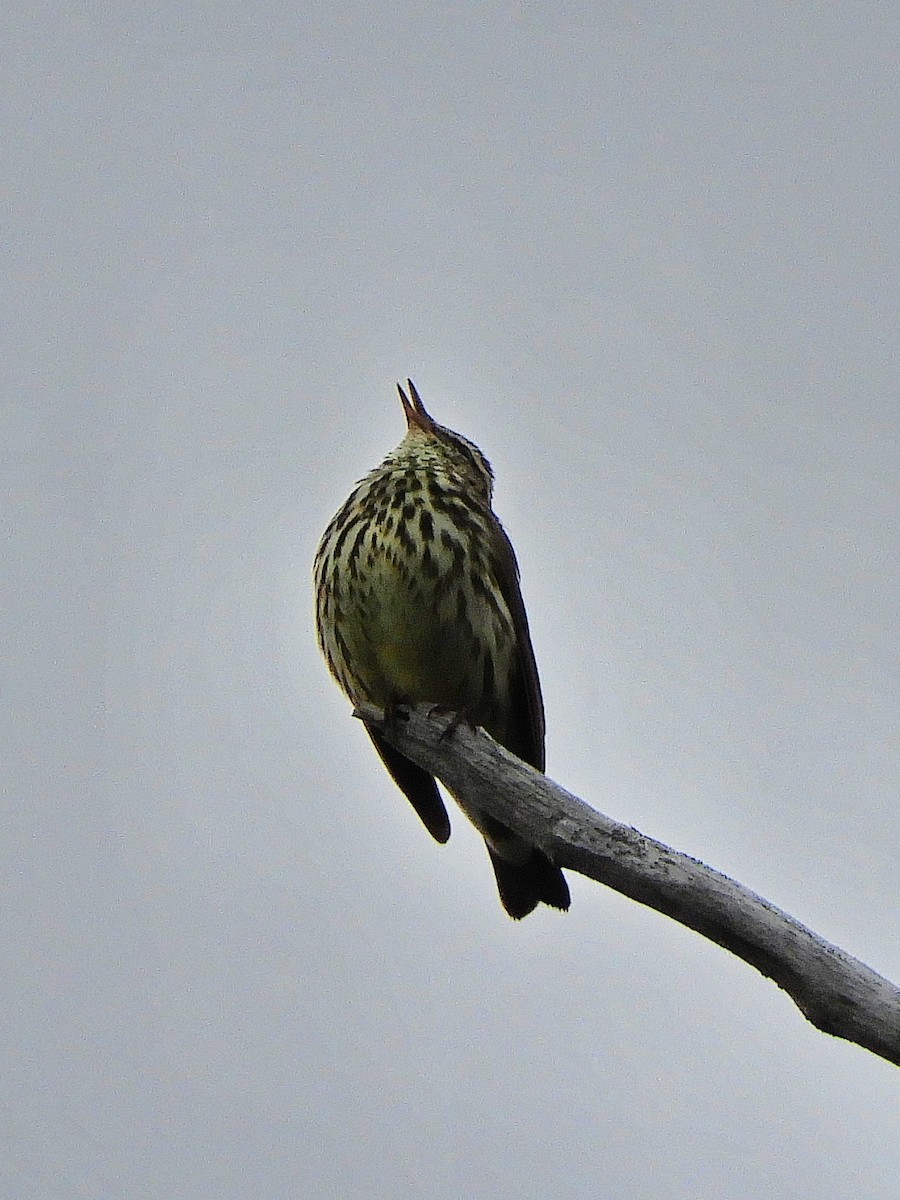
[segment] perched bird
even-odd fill
[[[539,681],[511,543],[491,507],[493,472],[482,452],[469,440],[437,424],[427,412],[411,380],[408,394],[397,384],[408,427],[401,444],[358,484],[328,526],[319,544],[314,567],[318,640],[331,673],[354,704],[369,702],[391,713],[400,705],[427,702],[458,713],[536,769],[544,771],[544,715]],[[505,911],[518,920],[541,903],[565,910],[571,901],[563,873],[546,855],[487,814],[467,808],[466,813],[484,837]],[[396,751],[375,728],[366,728],[384,764],[433,837],[443,844],[451,835],[448,816],[433,776]]]

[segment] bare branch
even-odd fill
[[[460,724],[446,740],[441,738],[451,719],[421,704],[385,725],[381,710],[365,704],[353,714],[375,727],[405,755],[438,777],[464,809],[472,804],[496,818],[543,850],[558,866],[579,872],[669,916],[738,956],[786,990],[807,1019],[820,1030],[858,1044],[900,1066],[900,988],[745,887],[709,867],[603,815],[500,747],[483,731]]]

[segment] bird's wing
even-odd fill
[[[545,719],[540,683],[525,610],[520,588],[518,567],[513,547],[500,522],[494,517],[492,556],[497,582],[512,618],[516,638],[517,650],[509,686],[509,711],[506,722],[508,733],[504,743],[509,750],[537,769],[543,771],[545,767]]]
[[[367,731],[377,751],[389,773],[410,802],[432,837],[440,843],[446,843],[450,835],[450,825],[448,816],[433,776],[412,762],[391,746],[378,732],[367,726]]]

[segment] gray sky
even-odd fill
[[[814,1031],[771,983],[695,935],[576,876],[569,915],[542,911],[515,926],[501,912],[483,845],[457,813],[449,846],[436,847],[384,772],[316,654],[308,573],[317,538],[335,507],[404,432],[393,381],[411,374],[435,416],[483,446],[497,473],[496,506],[517,547],[547,708],[549,773],[601,809],[728,872],[892,978],[900,978],[898,658],[898,10],[896,4],[359,4],[5,5],[3,17],[4,456],[8,509],[2,899],[0,1195],[20,1200],[289,1197],[562,1200],[896,1197],[900,1180],[900,1077],[892,1066]]]

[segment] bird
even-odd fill
[[[395,715],[404,706],[426,702],[485,729],[497,742],[542,773],[545,768],[545,718],[539,678],[519,581],[519,570],[511,542],[492,509],[493,471],[482,451],[465,437],[440,425],[429,415],[412,380],[407,380],[408,391],[396,384],[407,425],[405,436],[374,470],[360,480],[325,529],[315,556],[314,575],[317,638],[330,672],[354,706],[367,702]],[[561,910],[569,909],[570,893],[562,870],[544,853],[490,815],[469,805],[463,810],[484,838],[504,910],[518,921],[542,904]],[[445,843],[450,835],[450,821],[434,777],[394,748],[379,729],[367,724],[367,731],[385,767],[436,842]]]

